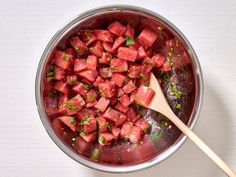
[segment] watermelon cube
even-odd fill
[[[126,31],[126,27],[119,22],[117,21],[115,21],[111,23],[108,27],[109,32],[110,32],[118,36],[122,36],[125,32]]]
[[[125,60],[135,62],[137,55],[137,50],[132,48],[124,47],[120,47],[119,46],[118,51],[117,57]]]

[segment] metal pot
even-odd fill
[[[198,118],[202,101],[203,95],[203,80],[200,65],[197,57],[191,45],[184,35],[173,24],[166,19],[160,15],[156,13],[149,10],[134,6],[122,5],[116,5],[112,6],[108,6],[94,9],[85,12],[80,15],[67,24],[55,34],[48,44],[41,57],[37,72],[35,84],[35,90],[36,102],[39,114],[43,124],[46,130],[51,138],[60,149],[69,156],[76,161],[88,167],[98,170],[107,172],[118,173],[132,172],[135,171],[153,166],[161,162],[167,158],[175,152],[183,144],[187,137],[182,134],[178,137],[176,141],[167,148],[161,153],[153,158],[140,163],[129,165],[115,165],[100,164],[89,160],[80,155],[74,151],[67,145],[60,140],[53,130],[44,108],[42,93],[42,89],[43,72],[48,60],[55,49],[55,47],[59,46],[63,48],[63,40],[64,40],[81,26],[85,27],[94,26],[98,25],[102,23],[106,23],[107,19],[111,20],[114,16],[123,19],[128,19],[131,24],[140,23],[141,26],[144,23],[153,27],[157,24],[162,24],[166,28],[173,33],[175,37],[179,39],[184,46],[190,58],[193,70],[193,73],[195,81],[195,97],[194,104],[191,115],[188,122],[188,126],[192,129]]]

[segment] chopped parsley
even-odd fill
[[[85,90],[89,88],[89,86],[90,85],[84,84],[82,86],[84,90],[85,88]]]
[[[74,79],[72,79],[71,81],[71,85],[72,83],[73,85],[77,83],[78,82]]]
[[[95,100],[95,96],[93,94],[89,93],[87,93],[88,102],[89,101],[91,102]]]
[[[152,140],[156,140],[160,138],[161,134],[161,132],[159,130],[158,132],[154,132],[149,134],[149,136]]]
[[[53,98],[55,98],[59,96],[58,92],[54,89],[49,92],[48,93],[48,97]]]
[[[90,124],[88,123],[90,123],[90,119],[86,118],[82,118],[81,123],[80,121],[80,125]]]
[[[181,104],[177,103],[176,105],[176,109],[181,109]]]
[[[184,93],[179,90],[178,89],[175,83],[172,83],[172,85],[171,89],[174,94],[176,98],[176,99],[180,99],[183,94]]]
[[[135,43],[133,39],[130,37],[126,35],[126,41],[125,45],[128,46],[133,45]]]
[[[76,122],[76,120],[73,116],[70,121],[70,124],[75,124]]]
[[[77,106],[76,108],[73,102],[68,102],[64,103],[60,106],[63,107],[67,107],[71,110],[74,111],[78,111],[78,110]]]
[[[144,73],[140,73],[139,76],[140,78],[145,79],[146,77]]]
[[[63,59],[63,60],[68,61],[70,60],[70,57],[66,54],[64,54]]]
[[[46,73],[46,77],[53,77],[55,74],[53,70],[51,70]]]

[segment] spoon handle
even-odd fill
[[[167,111],[169,112],[165,112],[165,116],[169,118],[186,136],[202,150],[212,161],[222,169],[225,174],[226,174],[230,177],[236,177],[236,173],[220,158],[217,154],[204,143],[198,136],[181,121],[172,111]]]

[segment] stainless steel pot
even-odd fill
[[[192,129],[199,115],[201,105],[203,96],[203,80],[200,65],[197,57],[190,43],[178,28],[166,19],[160,15],[156,13],[149,10],[134,6],[122,5],[115,5],[113,6],[109,6],[93,9],[85,12],[80,15],[67,24],[55,34],[48,44],[41,57],[37,72],[35,84],[35,93],[37,106],[40,117],[44,126],[48,133],[51,138],[60,149],[69,156],[76,161],[88,167],[98,170],[107,172],[118,173],[132,172],[135,171],[153,166],[161,162],[167,158],[175,152],[184,142],[187,138],[183,134],[179,136],[177,140],[163,152],[155,157],[149,160],[139,163],[132,165],[123,165],[119,166],[109,165],[100,164],[95,162],[90,161],[76,153],[67,145],[62,142],[57,136],[53,130],[50,123],[44,108],[42,93],[42,78],[44,69],[48,59],[49,59],[51,54],[57,45],[63,45],[63,40],[71,34],[80,26],[95,26],[99,23],[103,23],[105,18],[107,19],[112,18],[113,15],[119,16],[121,14],[120,18],[127,18],[131,15],[136,18],[130,20],[130,23],[135,23],[138,17],[140,19],[145,23],[149,25],[161,24],[169,30],[181,41],[185,48],[190,58],[192,65],[195,82],[195,98],[194,105],[191,116],[187,125]]]

